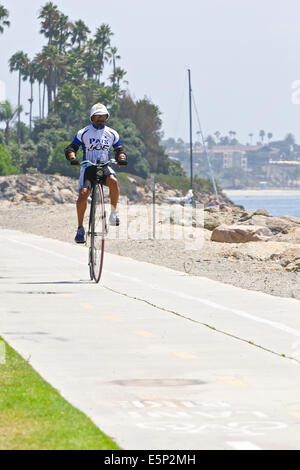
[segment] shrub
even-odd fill
[[[3,145],[0,144],[0,175],[5,176],[18,173],[17,168],[13,165],[12,161],[12,157],[10,152],[8,148]]]

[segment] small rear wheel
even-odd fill
[[[90,232],[91,240],[89,258],[90,276],[97,284],[100,280],[103,266],[104,250],[104,246],[106,230],[105,210],[104,201],[103,189],[101,184],[96,184],[93,189],[91,206],[90,221]]]

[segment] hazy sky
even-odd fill
[[[225,134],[230,130],[236,131],[241,141],[245,142],[250,132],[255,133],[257,139],[259,130],[271,131],[275,138],[283,138],[287,132],[293,132],[300,143],[300,104],[292,104],[292,83],[300,78],[300,0],[185,0],[111,0],[107,1],[85,0],[56,0],[55,4],[72,20],[83,19],[93,32],[102,23],[108,23],[114,32],[113,43],[118,49],[122,59],[120,65],[127,70],[130,91],[137,99],[147,95],[161,109],[165,136],[181,137],[188,141],[188,111],[187,68],[191,67],[193,89],[205,135],[218,131]],[[11,27],[0,37],[0,79],[6,83],[7,98],[16,104],[17,98],[17,74],[9,74],[7,63],[12,54],[19,50],[26,52],[32,58],[47,41],[39,33],[39,23],[37,13],[46,0],[0,0],[10,12]],[[29,97],[29,86],[23,85],[24,97]]]

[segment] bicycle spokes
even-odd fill
[[[103,264],[104,250],[104,243],[106,232],[106,223],[104,202],[103,191],[101,184],[97,184],[93,189],[92,198],[92,202],[90,216],[90,231],[91,235],[90,260],[89,265],[93,275],[94,282],[99,282],[101,276]]]

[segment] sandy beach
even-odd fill
[[[279,197],[292,196],[299,196],[300,198],[300,190],[292,189],[250,189],[242,190],[244,189],[238,190],[231,189],[229,190],[224,190],[223,192],[230,198],[232,198],[242,196],[242,197],[249,196],[257,196],[261,197],[268,196],[275,196]]]

